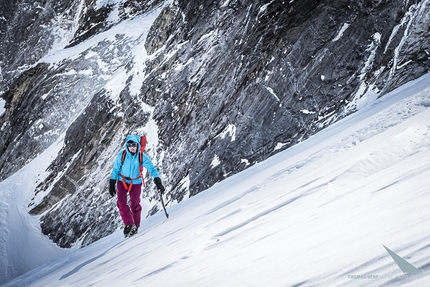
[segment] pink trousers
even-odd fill
[[[141,188],[142,184],[133,184],[132,189],[128,192],[121,181],[118,181],[117,186],[117,206],[119,210],[124,225],[132,225],[133,223],[138,227],[140,226],[141,216],[141,212],[142,208],[140,202]],[[130,201],[130,207],[127,203],[127,193],[129,193]]]

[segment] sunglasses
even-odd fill
[[[127,143],[127,146],[130,147],[137,147],[137,143]]]

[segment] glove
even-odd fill
[[[117,181],[113,179],[110,179],[109,186],[109,192],[112,198],[113,197],[116,195],[116,183]]]
[[[155,177],[157,178],[154,178],[154,181],[157,187],[161,194],[163,194],[163,193],[165,190],[164,186],[162,185],[161,180],[159,177]]]

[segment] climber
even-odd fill
[[[117,193],[117,204],[124,226],[124,236],[128,237],[137,233],[140,225],[142,208],[140,202],[141,189],[144,175],[141,174],[141,166],[145,167],[154,179],[156,186],[162,195],[165,189],[161,182],[158,171],[148,156],[140,150],[140,142],[141,138],[137,135],[128,135],[126,138],[125,150],[119,152],[114,163],[110,179],[109,192],[112,197]],[[127,193],[129,194],[130,200],[130,207],[127,203]]]

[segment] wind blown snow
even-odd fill
[[[399,88],[352,115],[336,123],[305,141],[292,147],[221,182],[201,193],[176,205],[168,207],[169,220],[159,213],[145,220],[136,236],[124,240],[121,230],[87,247],[69,252],[5,284],[5,286],[255,286],[423,286],[429,283],[430,259],[430,245],[428,241],[430,213],[428,206],[430,197],[430,74]],[[36,225],[36,221],[30,219],[23,204],[16,205],[16,197],[11,197],[11,185],[28,181],[29,167],[25,167],[12,178],[1,184],[1,205],[10,210],[20,210],[22,217]],[[418,273],[403,273],[384,246],[418,269]],[[5,222],[19,219],[7,217],[2,213],[2,234],[13,238],[15,230],[3,228]],[[44,243],[35,226],[26,230],[28,237]],[[8,228],[22,221],[7,223]]]
[[[42,234],[39,222],[39,216],[30,216],[27,207],[35,189],[37,183],[42,181],[48,175],[45,171],[60,150],[63,144],[64,135],[48,149],[38,157],[19,171],[0,183],[0,243],[0,284],[25,272],[35,268],[51,260],[56,257],[69,253],[70,251],[58,248],[55,244]]]

